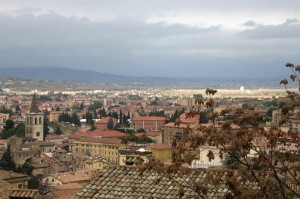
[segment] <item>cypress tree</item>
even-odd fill
[[[10,151],[10,147],[9,144],[5,152],[2,157],[1,161],[0,162],[0,167],[1,167],[5,170],[10,171],[8,170],[16,171],[16,165],[11,155]]]

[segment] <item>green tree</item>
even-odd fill
[[[107,114],[104,108],[103,108],[99,110],[98,113],[100,116],[100,118],[107,117]]]
[[[31,176],[34,169],[34,167],[30,165],[31,158],[30,158],[26,160],[24,164],[17,169],[18,174],[19,173],[23,173],[29,176]]]
[[[13,111],[11,109],[7,109],[4,105],[1,109],[0,107],[0,113],[4,113],[9,114],[9,116],[13,115]]]
[[[54,133],[54,134],[58,135],[62,135],[63,133],[58,125],[57,126],[57,127]]]
[[[46,115],[45,113],[44,116],[44,121],[43,126],[44,136],[44,140],[45,138],[49,133],[50,129],[49,128],[49,121],[47,116]]]
[[[199,117],[199,123],[202,124],[209,122],[207,120],[207,112],[205,111],[201,111]]]
[[[0,135],[1,139],[7,139],[15,135],[16,135],[16,129],[11,129],[3,131]]]
[[[78,116],[74,111],[72,114],[71,121],[73,122],[70,122],[76,126],[81,126],[81,124],[80,120]]]
[[[14,124],[13,120],[9,119],[7,119],[5,123],[4,130],[14,129],[12,128],[14,128]]]
[[[89,130],[92,131],[94,131],[96,128],[94,123],[95,123],[93,119],[90,123],[91,126]]]
[[[20,105],[16,105],[15,111],[17,112],[15,113],[19,113],[21,110],[19,106]]]
[[[122,110],[120,110],[119,117],[119,123],[121,124],[125,123],[123,121],[124,116],[123,118],[123,114]]]
[[[15,132],[16,136],[20,137],[24,137],[25,135],[25,124],[23,123],[19,123],[16,129],[16,134]]]
[[[7,171],[13,170],[11,171],[16,171],[16,165],[11,155],[10,151],[10,147],[8,144],[8,146],[0,161],[0,168],[3,168],[5,170],[9,170]]]
[[[30,178],[30,180],[28,182],[28,189],[38,189],[39,191],[40,187],[41,181],[42,178],[38,176],[31,175]]]
[[[107,129],[112,130],[114,129],[114,123],[112,118],[111,117],[108,121],[107,125]]]
[[[89,112],[86,112],[85,116],[86,122],[87,124],[91,124],[91,123],[93,120],[93,114],[92,113],[88,111]]]

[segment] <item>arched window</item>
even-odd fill
[[[32,124],[32,117],[30,117],[30,124]]]
[[[35,124],[37,124],[37,118],[35,116]]]
[[[42,120],[40,116],[39,119],[39,124],[42,124]]]

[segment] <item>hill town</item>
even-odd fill
[[[38,90],[25,91],[14,89],[3,88],[0,97],[0,150],[1,183],[6,186],[1,186],[2,192],[11,198],[21,198],[25,195],[31,198],[86,198],[94,193],[87,191],[87,188],[94,186],[101,172],[121,173],[125,172],[124,179],[130,178],[126,172],[137,172],[135,168],[140,168],[155,160],[167,166],[172,164],[174,160],[174,154],[178,149],[174,143],[179,143],[185,139],[186,128],[194,135],[201,133],[201,127],[213,125],[217,128],[221,128],[225,118],[220,115],[217,124],[210,118],[210,107],[200,106],[199,100],[209,101],[207,90],[169,90],[156,89],[116,91],[96,90],[65,91],[61,90],[52,91]],[[248,106],[256,105],[255,113],[262,118],[258,125],[262,128],[279,127],[284,132],[288,132],[291,128],[298,131],[300,122],[296,118],[280,126],[281,109],[290,101],[285,97],[284,89],[247,90],[241,89],[237,90],[220,90],[214,97],[215,103],[213,112],[221,114],[224,110],[247,110]],[[220,155],[220,149],[206,143],[193,148],[190,143],[183,147],[193,155],[191,161],[181,166],[192,169],[204,169],[208,172],[228,167],[228,160]],[[287,151],[300,156],[298,141],[288,138],[285,143],[277,146],[276,151]],[[122,187],[118,188],[119,192],[115,192],[115,186],[109,186],[96,194],[116,198],[121,194],[127,194],[128,198],[135,195],[131,192],[121,192]],[[152,188],[155,194],[166,194],[172,198],[176,197],[177,192],[159,193],[156,188]],[[265,141],[258,136],[255,143],[257,147],[263,148]],[[291,179],[288,184],[298,195],[300,190]],[[231,131],[238,131],[241,127],[232,124]],[[248,157],[256,157],[258,152],[249,152]],[[113,183],[115,177],[110,176],[107,183]],[[14,84],[12,80],[8,80],[3,85]],[[190,116],[191,111],[196,109],[200,111]],[[207,155],[213,153],[213,158]],[[148,174],[157,176],[156,173]]]

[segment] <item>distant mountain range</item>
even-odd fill
[[[240,79],[218,78],[178,78],[156,77],[142,77],[126,76],[103,73],[95,71],[73,69],[61,67],[17,67],[15,68],[0,68],[0,77],[4,77],[9,78],[27,80],[45,80],[54,81],[75,82],[98,83],[107,83],[130,84],[141,84],[147,86],[156,86],[180,88],[205,88],[209,87],[220,88],[224,87],[229,88],[239,88],[242,84],[243,86],[260,87],[278,87],[278,81],[270,80],[269,81],[263,80]]]
[[[72,82],[98,82],[119,81],[127,81],[131,79],[130,77],[118,75],[109,74],[86,70],[79,70],[61,67],[19,67],[17,68],[0,68],[1,74],[0,76],[5,77],[18,79],[39,80],[63,81]]]

